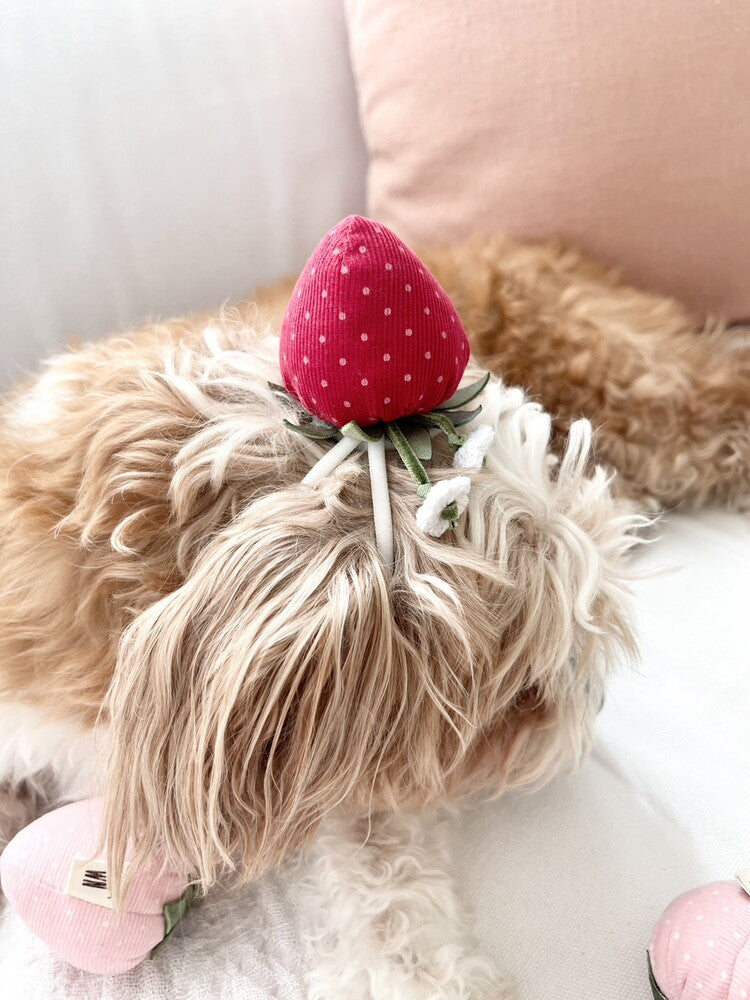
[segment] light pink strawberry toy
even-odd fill
[[[750,995],[750,871],[733,882],[717,882],[689,891],[672,902],[657,925],[649,951],[649,971],[652,990],[655,1000],[746,1000]]]
[[[470,356],[468,339],[451,300],[419,258],[387,227],[358,216],[347,217],[330,230],[314,251],[297,282],[281,328],[280,365],[285,387],[273,387],[295,407],[299,423],[285,421],[289,428],[316,439],[340,438],[303,480],[313,486],[358,448],[366,447],[370,469],[376,537],[383,560],[390,567],[393,561],[393,543],[385,457],[385,443],[394,448],[415,480],[418,494],[425,500],[416,518],[425,533],[438,537],[455,524],[468,502],[470,479],[466,474],[432,484],[423,464],[432,457],[432,436],[444,432],[454,453],[454,467],[465,470],[480,467],[494,434],[490,427],[477,427],[468,438],[456,429],[475,419],[482,409],[463,410],[487,386],[488,375],[473,385],[458,389]]]
[[[99,798],[77,802],[47,813],[20,831],[8,845],[0,858],[0,877],[3,892],[19,917],[56,955],[79,969],[98,974],[120,974],[138,965],[175,927],[192,899],[186,876],[164,869],[157,858],[135,875],[123,909],[114,910],[107,884],[107,865],[99,850],[103,805]]]

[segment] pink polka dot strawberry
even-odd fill
[[[376,534],[385,561],[393,559],[384,453],[385,439],[389,440],[416,481],[418,493],[425,499],[417,520],[426,532],[437,537],[453,525],[468,503],[469,479],[464,475],[432,485],[423,464],[432,457],[432,434],[443,432],[456,454],[457,467],[468,468],[471,460],[480,465],[493,437],[490,427],[479,428],[468,439],[456,429],[474,419],[482,409],[462,410],[486,387],[489,375],[471,386],[458,389],[470,355],[467,337],[451,300],[419,258],[389,228],[359,216],[349,216],[328,232],[313,252],[297,282],[281,328],[280,363],[285,389],[278,387],[298,410],[299,423],[284,421],[290,429],[316,439],[341,438],[304,479],[315,484],[358,446],[367,445],[372,479]]]

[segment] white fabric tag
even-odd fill
[[[96,905],[112,909],[114,908],[109,890],[108,879],[108,870],[106,860],[97,859],[75,858],[72,863],[65,892],[68,895]]]
[[[750,869],[745,869],[736,875],[737,880],[746,893],[750,896]]]

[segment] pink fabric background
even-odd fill
[[[409,0],[346,0],[352,58],[359,89],[361,116],[370,153],[369,211],[410,243],[457,239],[477,230],[502,230],[534,239],[560,235],[607,262],[623,266],[628,277],[642,285],[678,296],[698,308],[733,318],[750,316],[750,7],[744,0],[437,0],[417,5]]]

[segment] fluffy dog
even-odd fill
[[[108,856],[116,875],[131,837],[141,860],[158,848],[207,888],[221,877],[250,880],[311,839],[324,817],[339,809],[358,815],[425,807],[446,798],[540,782],[578,760],[587,747],[611,663],[635,647],[628,622],[624,558],[644,520],[629,500],[612,493],[610,471],[591,463],[588,415],[601,424],[600,453],[622,471],[627,492],[665,502],[747,496],[750,405],[747,353],[732,354],[717,336],[701,336],[675,304],[626,289],[573,254],[497,241],[425,256],[461,312],[476,353],[508,380],[530,385],[561,418],[558,425],[519,389],[495,380],[484,394],[482,419],[497,429],[485,468],[475,474],[468,510],[454,531],[437,541],[419,533],[414,516],[418,500],[400,463],[389,467],[396,551],[396,573],[388,579],[376,550],[366,463],[351,457],[318,488],[300,482],[328,446],[293,435],[282,424],[286,409],[266,384],[279,379],[272,296],[263,296],[271,322],[256,307],[146,328],[68,351],[4,401],[0,426],[0,834],[4,837],[44,799],[106,791]],[[434,480],[448,473],[448,456],[431,467]]]

